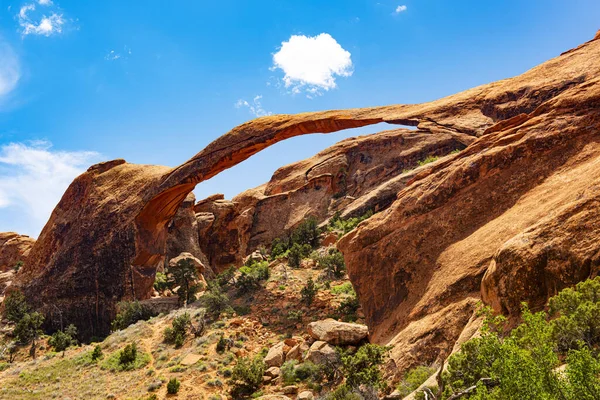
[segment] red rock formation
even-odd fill
[[[442,353],[447,353],[471,317],[475,302],[480,299],[512,317],[518,316],[521,302],[525,301],[538,308],[558,290],[588,277],[597,275],[600,270],[600,215],[598,206],[600,197],[600,41],[595,40],[519,76],[469,91],[470,99],[460,98],[461,105],[480,104],[482,113],[493,117],[498,123],[482,130],[477,120],[472,127],[480,138],[453,159],[429,168],[398,194],[398,200],[387,210],[374,216],[342,239],[339,246],[344,253],[351,278],[358,292],[374,339],[396,345],[393,356],[401,368],[433,361]],[[461,126],[470,125],[472,121],[458,117]]]
[[[399,343],[406,339],[412,326],[428,316],[479,298],[480,282],[493,255],[509,239],[573,202],[594,194],[595,174],[579,176],[576,171],[592,170],[597,158],[600,57],[600,41],[592,41],[517,77],[478,87],[431,103],[263,117],[235,128],[178,168],[133,165],[120,160],[95,165],[72,182],[34,246],[22,274],[18,276],[18,286],[52,319],[52,308],[60,308],[66,321],[78,323],[83,334],[106,331],[117,300],[149,297],[156,268],[163,261],[169,222],[194,186],[277,142],[294,136],[318,132],[325,133],[382,122],[411,125],[435,135],[452,133],[480,137],[466,149],[416,173],[391,207],[360,226],[340,243],[375,338],[381,341],[394,338]],[[430,357],[456,339],[455,329],[440,321],[431,337],[432,348]],[[471,308],[459,309],[443,320],[467,323]],[[490,299],[506,296],[505,291],[483,290]],[[410,342],[417,346],[422,343],[420,335]],[[598,269],[591,257],[590,272]],[[498,271],[503,269],[500,258],[495,264]],[[285,187],[271,187],[274,194]],[[575,255],[589,255],[584,248]],[[416,329],[411,336],[427,330]],[[507,281],[509,293],[514,283]],[[564,178],[568,184],[557,185]]]
[[[14,232],[0,232],[0,272],[4,272],[14,267],[19,262],[25,263],[29,253],[36,240],[26,235],[20,235]]]

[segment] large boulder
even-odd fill
[[[269,349],[267,354],[264,359],[264,363],[265,363],[267,367],[280,367],[285,361],[285,342],[280,342]]]
[[[341,322],[330,318],[323,320],[309,323],[307,328],[308,332],[314,339],[336,345],[355,345],[366,339],[368,336],[368,327],[360,324]]]

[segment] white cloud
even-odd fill
[[[19,61],[16,55],[10,46],[0,39],[0,98],[10,92],[16,87],[21,75]]]
[[[347,77],[351,76],[353,72],[353,65],[351,59],[351,53],[347,51],[330,35],[325,32],[313,37],[301,35],[292,35],[288,41],[282,43],[281,48],[273,56],[273,70],[280,69],[285,73],[283,80],[286,88],[296,94],[305,91],[309,97],[321,94],[323,90],[327,91],[336,87],[336,76]]]
[[[399,14],[407,10],[407,6],[405,5],[399,5],[395,10],[395,14]]]
[[[91,164],[99,160],[100,155],[96,152],[82,151],[56,151],[51,148],[51,143],[44,141],[37,141],[26,144],[20,143],[12,143],[0,146],[0,216],[4,213],[18,214],[19,227],[2,226],[2,230],[18,230],[22,233],[36,236],[47,221],[53,209],[72,180],[82,172]]]
[[[252,104],[247,101],[242,99],[241,99],[236,102],[235,105],[236,108],[247,107],[252,114],[257,117],[267,116],[272,114],[272,113],[264,110],[261,103],[262,95],[258,95],[253,98]]]
[[[29,15],[37,9],[34,3],[22,6],[17,16],[21,32],[24,36],[33,34],[34,35],[42,35],[47,37],[62,32],[62,28],[65,22],[63,15],[53,11],[50,16],[44,15],[38,18],[34,19]],[[48,0],[39,0],[39,4],[46,6],[50,6],[54,4]]]
[[[133,54],[132,53],[130,48],[124,45],[124,49],[123,53],[117,52],[115,50],[111,50],[105,55],[104,59],[108,61],[115,61],[122,58],[127,59],[129,55]]]

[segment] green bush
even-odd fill
[[[234,277],[236,272],[236,268],[234,266],[230,266],[229,268],[217,275],[217,276],[213,282],[217,284],[221,287],[227,287],[232,281]]]
[[[129,302],[124,301],[117,304],[118,313],[112,323],[111,327],[113,331],[122,330],[135,323],[141,320],[147,320],[157,315],[151,308],[137,301]]]
[[[369,218],[373,215],[373,211],[369,209],[366,213],[359,217],[355,217],[346,219],[342,219],[339,212],[336,212],[329,222],[327,229],[330,231],[341,231],[345,234],[351,231],[358,226],[359,223]]]
[[[25,299],[25,297],[22,292],[18,291],[13,291],[8,294],[4,300],[4,311],[3,313],[5,318],[14,323],[18,323],[30,310],[30,308]]]
[[[292,258],[292,262],[297,267],[302,259],[310,254],[311,250],[319,246],[320,241],[319,237],[321,233],[316,218],[311,216],[306,219],[288,236],[277,238],[272,241],[270,255],[271,259],[275,259],[280,257],[287,256],[289,261],[290,255]],[[289,254],[295,246],[293,254]]]
[[[349,322],[356,321],[357,317],[357,312],[360,307],[359,300],[355,293],[347,297],[342,301],[337,309],[337,313],[338,317],[344,321]]]
[[[76,340],[77,333],[77,328],[72,324],[67,327],[66,331],[58,331],[54,333],[48,341],[48,344],[54,348],[58,352],[65,351],[68,347],[72,346],[77,345],[77,338]]]
[[[119,364],[122,366],[127,366],[134,363],[137,358],[137,345],[136,343],[133,343],[126,345],[124,349],[120,352],[119,357]]]
[[[357,388],[361,385],[365,385],[375,387],[381,387],[383,384],[380,368],[384,361],[388,350],[386,347],[374,344],[367,344],[360,347],[355,354],[350,354],[342,355],[341,360],[343,373],[346,379],[346,384],[352,388]]]
[[[92,361],[96,361],[102,358],[103,357],[103,353],[101,347],[98,345],[97,344],[94,348],[94,349],[91,354],[91,357]]]
[[[288,250],[290,246],[290,242],[289,238],[285,237],[287,238],[277,238],[273,240],[271,247],[270,256],[272,260],[273,260],[284,255]]]
[[[175,378],[171,378],[167,384],[167,393],[170,394],[177,394],[179,390],[180,386],[180,382]]]
[[[287,315],[287,320],[294,323],[301,323],[303,318],[304,314],[302,310],[290,310]]]
[[[353,392],[351,388],[350,388],[345,384],[341,385],[333,391],[328,393],[324,398],[326,400],[363,400],[363,397],[357,393]]]
[[[248,266],[244,266],[239,269],[240,274],[237,279],[235,286],[237,287],[239,293],[248,293],[260,288],[261,282],[267,280],[270,274],[267,261],[263,261],[259,262],[254,262]]]
[[[600,299],[600,277],[579,284],[573,289],[566,289],[550,300],[549,313],[543,312],[533,313],[523,304],[522,323],[505,334],[506,326],[504,318],[493,316],[489,308],[484,308],[485,319],[481,335],[464,343],[460,351],[448,358],[448,367],[443,376],[445,387],[444,398],[477,384],[477,388],[470,398],[475,399],[563,399],[567,400],[584,399],[596,399],[600,389],[600,361],[598,357],[596,332]],[[556,368],[566,360],[565,373],[557,372]],[[550,317],[559,315],[554,320]]]
[[[294,243],[288,252],[288,265],[293,268],[299,268],[302,260],[306,258],[312,251],[312,247],[308,244],[304,244]]]
[[[172,322],[172,327],[167,327],[164,331],[164,340],[166,343],[173,344],[177,347],[181,347],[183,344],[188,331],[191,325],[191,320],[190,316],[187,312],[174,318]]]
[[[216,352],[220,354],[224,353],[224,352],[229,350],[233,345],[233,340],[231,339],[227,339],[223,336],[225,335],[220,335],[218,342],[217,340],[216,348]]]
[[[245,358],[246,357],[239,358],[237,363],[233,369],[230,384],[231,388],[230,393],[234,399],[242,398],[250,395],[260,388],[266,367],[261,357],[259,356],[253,359]]]
[[[344,294],[355,295],[354,289],[351,283],[352,282],[345,282],[343,284],[331,287],[331,293],[334,294]]]
[[[41,329],[44,321],[44,316],[37,312],[30,312],[32,313],[27,313],[19,320],[14,329],[13,333],[18,342],[25,344],[31,343],[30,353],[35,360],[36,356],[37,341],[43,333]]]
[[[319,246],[320,242],[319,237],[321,233],[316,218],[312,216],[309,216],[294,230],[291,236],[291,243],[295,243],[303,245],[305,244],[310,246],[311,248],[315,248]]]
[[[425,159],[424,159],[417,162],[418,165],[421,166],[437,161],[439,158],[439,156],[428,155]]]
[[[399,384],[398,383],[397,389],[401,395],[403,397],[407,396],[415,390],[433,374],[435,373],[436,369],[431,367],[423,366],[419,366],[412,369],[407,373]]]
[[[343,255],[340,251],[334,248],[328,250],[328,254],[321,257],[317,260],[319,266],[324,269],[327,276],[331,278],[335,278],[337,279],[341,278],[345,275],[346,269],[344,260]]]
[[[217,317],[222,313],[230,309],[230,300],[227,294],[223,291],[221,286],[215,282],[209,286],[209,288],[200,299],[201,304],[206,308],[208,314],[212,316]]]
[[[13,266],[13,270],[16,272],[17,272],[23,267],[24,263],[24,262],[20,260]]]
[[[170,288],[170,285],[166,274],[162,272],[157,272],[155,277],[155,281],[153,286],[156,291],[161,292]]]
[[[318,290],[312,278],[309,278],[306,284],[301,290],[301,294],[302,302],[308,306],[310,306],[313,302]]]

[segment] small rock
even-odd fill
[[[284,394],[294,394],[298,392],[298,387],[295,385],[291,385],[283,388],[282,390]]]
[[[279,367],[271,367],[266,370],[265,375],[270,377],[273,378],[279,377],[281,372]]]
[[[297,397],[297,400],[313,400],[314,398],[314,396],[312,392],[310,391],[303,391],[299,393]]]
[[[299,343],[290,349],[286,355],[285,359],[289,361],[290,360],[294,360],[301,361],[302,359],[302,355],[301,346]]]
[[[201,358],[201,356],[196,354],[187,354],[180,363],[182,365],[186,366],[190,366],[198,362]]]
[[[403,397],[399,391],[397,390],[395,390],[391,393],[383,397],[383,400],[399,400],[403,398]]]
[[[270,383],[273,379],[272,377],[266,375],[264,376],[263,376],[262,380],[265,385]]]

